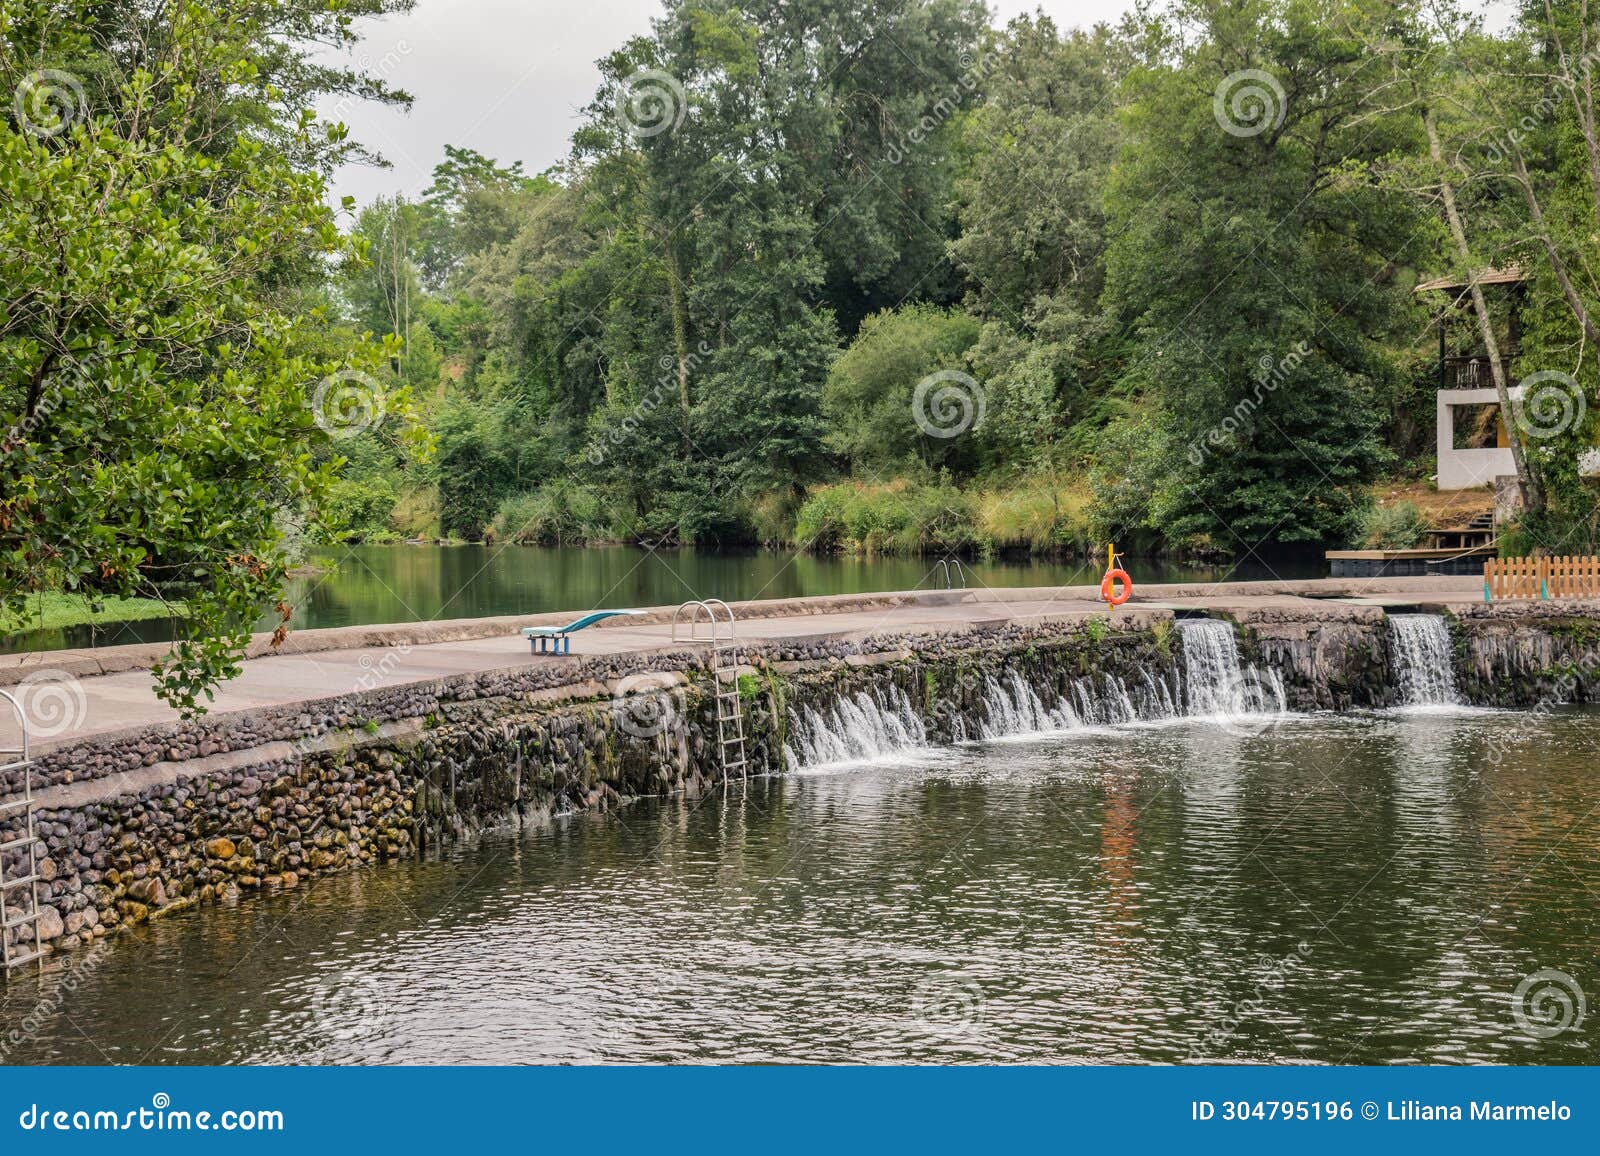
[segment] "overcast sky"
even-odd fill
[[[533,173],[563,159],[580,110],[591,100],[600,79],[594,62],[633,36],[648,33],[650,21],[660,10],[660,0],[420,0],[411,15],[366,22],[366,38],[355,54],[358,62],[414,95],[415,104],[409,113],[357,103],[336,112],[358,139],[386,157],[394,167],[349,166],[334,179],[334,195],[353,195],[362,205],[381,193],[421,194],[447,143],[476,149],[504,163],[519,160]],[[1084,26],[1115,19],[1132,6],[1132,0],[988,0],[1000,23],[1023,11],[1042,9],[1063,26]]]
[[[353,195],[363,204],[380,194],[400,192],[415,197],[425,187],[446,143],[475,149],[506,163],[519,159],[533,173],[563,159],[580,110],[591,100],[600,80],[595,62],[634,35],[646,34],[661,0],[420,0],[412,14],[368,22],[355,59],[416,97],[409,114],[359,103],[338,111],[357,139],[384,155],[394,167],[350,166],[336,176],[334,196]],[[1086,25],[1115,18],[1132,6],[1132,0],[988,0],[1002,19],[1040,7],[1063,25]]]

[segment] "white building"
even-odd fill
[[[1442,491],[1494,485],[1498,479],[1517,473],[1507,434],[1500,415],[1490,360],[1479,343],[1468,282],[1442,277],[1418,285],[1417,293],[1446,293],[1451,297],[1439,321],[1439,386],[1436,393],[1437,488]],[[1520,314],[1527,282],[1519,269],[1488,270],[1477,278],[1492,303],[1504,302],[1504,318],[1496,317],[1502,364],[1514,398],[1521,399],[1511,368],[1520,350]]]

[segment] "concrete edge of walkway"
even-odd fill
[[[297,742],[274,740],[252,747],[230,750],[181,761],[162,761],[99,778],[47,787],[35,792],[36,805],[43,809],[74,808],[113,800],[121,796],[163,786],[182,778],[193,780],[238,769],[268,765],[294,756],[331,750],[354,750],[373,744],[415,738],[424,732],[420,719],[384,723],[371,732],[333,732]]]
[[[83,744],[107,744],[143,738],[157,743],[169,736],[187,733],[196,723],[170,719],[41,739],[33,745],[36,757]],[[558,703],[613,693],[614,686],[596,682],[585,670],[585,664],[599,656],[577,653],[544,659],[541,663],[547,670],[571,670],[570,681],[527,693],[527,701],[536,704]],[[1065,610],[1019,618],[997,617],[918,626],[942,636],[955,637],[999,629],[1020,621],[1031,625],[1067,624],[1105,613]],[[781,639],[751,639],[751,645],[761,646],[787,642],[814,644],[827,642],[866,643],[885,633],[882,627],[827,629],[825,623],[816,624],[821,628],[799,629]],[[635,657],[670,656],[677,662],[689,658],[703,660],[710,647],[704,640],[696,644],[674,643],[638,647],[627,652]],[[1173,618],[1171,610],[1154,607],[1124,607],[1112,619],[1119,630],[1147,630],[1155,621]],[[420,678],[417,683],[452,684],[516,673],[524,664],[502,664]],[[226,725],[229,717],[282,708],[287,704],[251,704],[233,708],[215,707],[197,722],[204,724]],[[342,704],[364,692],[354,689],[295,701],[294,710],[314,712]],[[771,661],[775,670],[800,670],[829,665],[822,663]]]
[[[752,646],[829,641],[866,642],[884,634],[884,627],[830,622],[828,616],[885,605],[994,605],[998,613],[909,624],[910,633],[953,636],[982,633],[1012,625],[1080,622],[1096,618],[1109,620],[1117,630],[1147,630],[1158,621],[1199,613],[1229,618],[1246,626],[1309,617],[1327,622],[1377,620],[1393,609],[1453,612],[1477,619],[1515,620],[1552,614],[1600,618],[1600,601],[1461,603],[1460,594],[1477,589],[1475,579],[1442,583],[1432,579],[1359,584],[1354,593],[1346,581],[1286,584],[1170,585],[1149,590],[1147,597],[1110,613],[1071,595],[1089,588],[1032,588],[1014,591],[951,591],[758,602],[734,606],[751,619],[782,617],[780,607],[808,604],[779,638],[750,638]],[[307,632],[335,636],[342,646],[306,647],[292,653],[448,642],[456,638],[505,637],[500,629],[477,629],[531,619],[500,618]],[[195,724],[171,719],[47,739],[37,745],[40,756],[78,745],[146,739],[156,742],[191,731]],[[530,702],[552,702],[613,694],[614,686],[595,682],[584,665],[597,656],[583,653],[540,661],[571,680],[526,693]],[[637,659],[660,655],[690,666],[704,658],[707,642],[662,641],[622,648]],[[515,673],[526,666],[526,660],[418,678],[416,682],[448,684]],[[214,769],[227,769],[236,760],[267,761],[285,754],[268,742],[217,755]],[[231,715],[284,708],[286,704],[251,704],[232,710],[220,707],[209,714],[205,724],[226,726]],[[313,711],[343,702],[360,690],[298,700],[293,707]],[[619,620],[618,626],[668,623],[674,608],[653,608],[649,615]],[[158,773],[147,767],[133,773],[189,774],[199,761],[189,757]],[[817,663],[780,661],[773,655],[767,660],[776,671],[808,669]],[[876,655],[846,657],[847,665],[873,665],[890,659]],[[1001,608],[1026,597],[1036,605],[1008,615]],[[1162,604],[1156,597],[1167,592],[1189,605]],[[1278,599],[1262,607],[1249,603],[1269,593]],[[1074,606],[1049,607],[1052,598],[1077,602]],[[85,792],[95,791],[96,778],[81,785]],[[568,615],[542,615],[535,618],[566,620]],[[896,627],[891,633],[905,635],[908,627]]]
[[[560,612],[329,628],[294,631],[276,648],[269,633],[253,634],[245,657],[253,659],[351,649],[425,645],[513,635],[524,626],[559,625],[586,611]],[[796,617],[894,609],[898,607],[1046,601],[1097,601],[1099,588],[1090,584],[1053,587],[982,588],[847,594],[735,602],[730,605],[738,619]],[[1475,577],[1434,577],[1158,584],[1137,587],[1130,607],[1175,599],[1282,596],[1330,599],[1393,595],[1409,597],[1479,589],[1480,580]],[[167,643],[143,643],[87,649],[54,650],[0,656],[0,686],[14,685],[37,671],[50,670],[78,678],[148,669],[171,650]],[[646,607],[643,615],[604,620],[590,630],[670,624],[679,606]]]

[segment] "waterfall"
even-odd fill
[[[1284,712],[1287,708],[1285,687],[1277,670],[1262,670],[1242,663],[1233,626],[1229,622],[1212,619],[1185,619],[1178,622],[1182,654],[1184,714],[1191,716],[1232,718],[1247,715]]]
[[[1186,703],[1189,714],[1218,715],[1227,713],[1226,705],[1231,701],[1231,689],[1242,681],[1241,663],[1233,628],[1229,623],[1217,620],[1182,620],[1178,623],[1183,661]]]
[[[1453,646],[1448,628],[1442,616],[1425,614],[1396,614],[1389,617],[1392,667],[1403,705],[1416,706],[1456,704],[1460,702],[1455,683]]]
[[[956,714],[948,731],[955,741],[986,740],[1197,717],[1220,719],[1225,726],[1243,717],[1285,713],[1287,697],[1279,674],[1242,664],[1231,623],[1200,618],[1179,622],[1181,650],[1178,670],[1172,678],[1145,669],[1125,679],[1108,673],[1080,677],[1053,684],[1034,685],[1016,668],[983,678],[973,719]],[[907,693],[893,684],[844,698],[825,709],[801,708],[791,713],[790,739],[784,754],[790,769],[864,761],[930,746],[930,726],[917,714]]]
[[[786,760],[791,768],[857,761],[928,746],[926,729],[903,690],[892,684],[872,693],[864,692],[842,699],[831,708],[820,712],[806,707],[793,718],[791,742],[785,746]]]
[[[1064,700],[1054,709],[1047,708],[1038,693],[1014,670],[1008,673],[1004,684],[992,677],[986,679],[984,700],[985,718],[978,728],[979,738],[991,739],[1013,735],[1072,729],[1079,725],[1078,716],[1071,705]]]

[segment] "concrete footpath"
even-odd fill
[[[275,652],[267,635],[255,636],[241,675],[218,689],[211,715],[331,698],[370,688],[428,681],[446,676],[567,662],[565,658],[532,655],[517,631],[525,625],[563,625],[583,612],[297,631]],[[869,635],[883,631],[957,631],[1016,623],[1078,619],[1108,614],[1095,586],[897,592],[734,603],[740,639],[768,643]],[[0,656],[0,687],[51,679],[70,682],[65,693],[57,692],[49,705],[63,710],[43,722],[37,748],[45,750],[89,736],[177,720],[178,714],[155,699],[148,667],[169,649],[163,644],[137,645]],[[1310,618],[1335,614],[1333,606],[1414,607],[1463,605],[1482,601],[1482,581],[1471,576],[1153,585],[1141,587],[1118,617],[1167,612],[1239,613],[1277,608]],[[674,607],[654,607],[641,617],[614,618],[572,636],[572,656],[682,649],[670,636]],[[15,727],[0,718],[0,745],[8,745]]]

